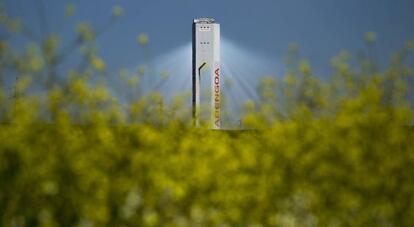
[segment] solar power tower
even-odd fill
[[[205,123],[211,129],[221,129],[221,107],[220,84],[221,80],[220,75],[220,25],[212,18],[199,18],[193,20],[193,54],[192,61],[193,65],[192,82],[192,107],[193,123],[195,127],[200,127],[200,125]]]

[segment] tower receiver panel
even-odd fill
[[[193,53],[192,58],[193,67],[192,80],[192,108],[193,122],[196,127],[200,127],[201,123],[206,123],[209,128],[216,129],[221,129],[221,91],[220,52],[220,25],[212,18],[199,18],[193,20],[193,45],[192,49]]]

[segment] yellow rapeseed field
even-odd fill
[[[386,71],[377,71],[370,60],[362,61],[360,66],[349,64],[348,54],[342,53],[331,61],[334,73],[329,80],[322,80],[313,75],[311,66],[305,61],[300,61],[289,69],[281,81],[265,76],[258,87],[260,99],[246,102],[242,121],[245,131],[214,131],[203,128],[193,129],[185,95],[167,103],[157,91],[144,96],[133,92],[127,102],[118,100],[97,77],[105,71],[107,65],[92,48],[83,50],[87,67],[70,71],[65,82],[58,82],[53,76],[53,66],[59,60],[57,35],[51,35],[41,44],[31,43],[24,52],[13,50],[4,39],[0,43],[1,88],[0,93],[0,226],[414,226],[414,148],[413,111],[406,97],[408,90],[407,79],[412,71],[403,63],[409,48],[394,54]],[[87,22],[76,27],[81,41],[93,42],[95,36]],[[141,81],[139,75],[129,78],[124,75],[128,90],[135,89]],[[3,79],[9,75],[19,75],[10,93]],[[138,36],[139,43],[148,44],[148,38],[144,33]],[[114,8],[113,17],[122,15],[122,8]],[[1,17],[4,23],[15,25],[17,21]],[[66,13],[69,17],[75,9],[71,6]]]

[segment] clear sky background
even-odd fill
[[[256,0],[99,0],[4,0],[9,14],[20,17],[39,34],[46,29],[40,27],[42,18],[39,14],[43,2],[48,31],[57,31],[63,34],[64,43],[74,38],[76,21],[88,21],[98,27],[111,17],[112,6],[117,5],[124,7],[124,14],[112,28],[98,38],[98,42],[101,48],[100,54],[108,63],[110,70],[136,65],[143,59],[142,48],[136,43],[137,35],[143,32],[149,34],[151,54],[155,57],[191,41],[191,23],[193,18],[206,16],[215,18],[222,25],[222,36],[241,46],[274,60],[278,65],[287,51],[288,43],[299,42],[301,56],[308,59],[317,71],[326,72],[330,58],[343,49],[355,52],[364,50],[363,34],[370,30],[377,33],[376,53],[381,64],[385,64],[390,54],[402,47],[406,41],[414,39],[414,1],[409,0]],[[69,2],[76,6],[75,16],[66,22],[63,15],[65,7]]]

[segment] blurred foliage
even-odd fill
[[[149,41],[148,35],[146,33],[142,33],[138,35],[137,40],[138,43],[143,46],[147,45]]]
[[[365,42],[371,44],[369,43],[374,43],[376,41],[377,37],[376,33],[374,32],[366,32],[364,35],[364,40]]]
[[[62,58],[59,36],[54,34],[46,35],[43,42],[30,44],[23,50],[11,48],[5,38],[0,41],[0,206],[0,226],[414,226],[414,152],[413,112],[407,100],[407,79],[411,72],[404,62],[410,46],[392,56],[389,67],[381,72],[371,70],[371,64],[350,65],[350,54],[343,52],[332,60],[333,74],[330,81],[322,81],[313,72],[309,63],[298,59],[298,44],[292,44],[286,62],[288,69],[283,80],[275,80],[272,76],[263,77],[257,90],[261,99],[246,102],[242,126],[255,130],[235,131],[214,131],[203,128],[192,128],[186,97],[177,97],[168,103],[157,91],[146,95],[135,93],[146,68],[142,67],[131,74],[125,69],[120,70],[119,75],[129,96],[127,104],[115,98],[103,82],[94,79],[105,71],[105,63],[87,43],[94,42],[96,35],[86,21],[77,27],[79,48],[83,48],[84,59],[83,66],[69,71],[61,83],[54,68]],[[6,77],[16,76],[12,91],[6,89]],[[10,19],[1,12],[0,21],[9,28]],[[141,45],[147,44],[149,37],[140,34],[138,40]],[[114,7],[113,16],[121,16],[122,8]],[[66,9],[67,17],[74,13],[74,5]],[[160,77],[167,79],[170,75],[164,71]]]
[[[65,15],[66,17],[70,17],[74,15],[72,14],[74,14],[76,9],[74,5],[72,4],[68,4],[65,9]]]
[[[113,17],[118,17],[122,15],[123,13],[123,8],[120,6],[114,6],[112,10],[112,13]]]

